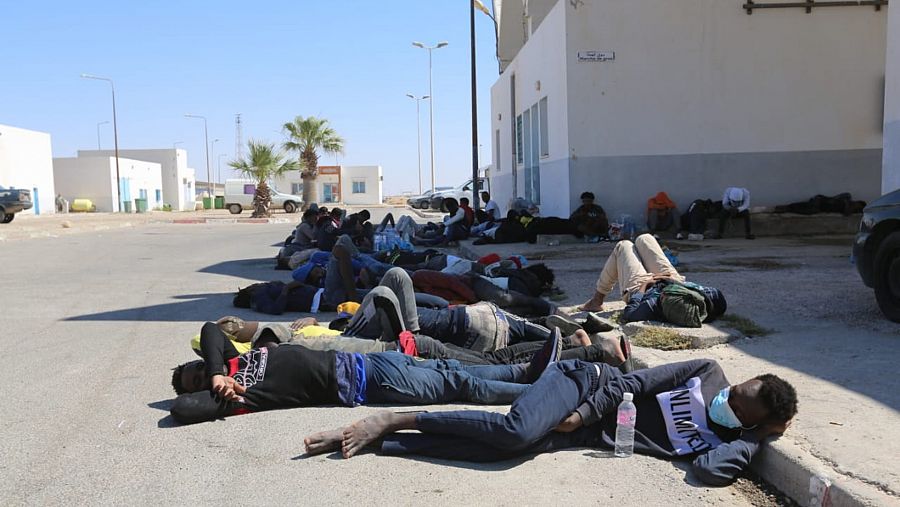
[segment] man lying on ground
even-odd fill
[[[454,359],[467,366],[484,365],[527,364],[543,344],[539,342],[524,342],[490,352],[477,352],[441,342],[425,335],[413,335],[399,336],[396,341],[386,341],[344,336],[341,332],[320,324],[314,317],[305,317],[290,323],[282,323],[247,321],[234,316],[226,316],[216,321],[217,326],[225,333],[238,353],[248,352],[252,348],[273,347],[286,344],[301,345],[311,350],[363,353],[397,351],[424,359]],[[559,359],[579,359],[590,362],[604,362],[625,371],[629,368],[630,344],[626,337],[591,337],[583,330],[578,329],[570,336],[563,338],[563,348]],[[196,335],[191,342],[192,349],[201,356],[200,335]]]
[[[251,350],[239,355],[227,337],[215,323],[207,322],[201,330],[201,348],[203,359],[179,365],[173,372],[172,387],[178,395],[170,411],[175,420],[184,424],[213,420],[221,417],[259,411],[319,405],[355,406],[368,403],[431,404],[459,401],[486,404],[508,404],[520,395],[558,355],[561,339],[557,330],[527,365],[465,367],[454,361],[421,360],[396,352],[365,354],[313,351],[299,345],[289,345]]]
[[[651,234],[643,234],[633,242],[625,240],[618,242],[605,264],[596,284],[596,291],[592,298],[580,308],[585,311],[602,311],[604,300],[618,282],[624,300],[627,304],[621,316],[627,322],[652,320],[699,328],[701,323],[711,321],[725,313],[727,305],[724,295],[717,289],[688,283],[676,270],[663,252],[656,239]]]
[[[703,482],[713,485],[725,485],[744,469],[767,438],[780,435],[787,429],[797,410],[796,392],[790,384],[775,375],[765,374],[732,386],[718,364],[711,360],[694,360],[646,369],[623,375],[608,365],[575,361],[564,361],[551,365],[537,381],[513,403],[508,414],[471,410],[447,412],[396,413],[382,412],[340,429],[314,434],[305,439],[306,452],[312,455],[340,449],[345,458],[351,458],[369,445],[387,455],[413,454],[445,459],[487,462],[575,447],[615,447],[616,411],[625,393],[632,393],[637,410],[634,448],[636,452],[664,458],[693,458],[693,470]],[[420,433],[396,433],[402,430],[416,430]]]

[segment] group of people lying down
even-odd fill
[[[597,318],[579,322],[557,315],[527,319],[488,303],[430,308],[417,306],[413,282],[406,269],[390,268],[352,314],[325,327],[309,317],[288,324],[255,322],[229,317],[204,324],[192,347],[202,358],[176,367],[171,380],[177,396],[170,410],[175,420],[186,425],[249,412],[312,406],[354,406],[370,404],[422,405],[455,402],[510,406],[508,413],[474,410],[410,413],[385,411],[329,431],[311,434],[304,441],[308,455],[337,451],[348,459],[368,448],[386,455],[418,455],[469,461],[493,461],[575,447],[613,447],[615,436],[615,412],[625,393],[633,393],[638,412],[634,451],[665,458],[691,458],[695,474],[707,484],[725,485],[744,469],[764,441],[785,432],[797,410],[797,395],[790,383],[768,373],[733,385],[715,361],[695,360],[634,371],[628,338],[603,337]],[[659,252],[651,235],[619,243],[605,265],[587,309],[601,311],[605,298],[617,283],[630,310],[647,319],[713,319],[725,311],[724,297],[719,290],[696,286],[700,298],[681,297],[676,305],[666,300],[680,296],[667,288],[687,283]]]

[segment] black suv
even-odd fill
[[[858,233],[853,248],[853,258],[864,284],[874,289],[877,302],[884,315],[892,321],[900,322],[900,189],[887,194],[868,205],[864,210]]]
[[[17,213],[21,211],[31,209],[33,205],[30,190],[9,188],[0,186],[0,223],[4,224],[12,221]]]

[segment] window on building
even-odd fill
[[[160,189],[156,189],[155,192],[155,200],[156,202],[160,202],[162,200],[161,197],[161,191]]]
[[[245,184],[244,187],[244,192],[242,192],[246,195],[255,195],[256,185],[254,184]]]
[[[495,130],[494,151],[495,155],[494,166],[494,173],[499,173],[501,170],[501,160],[500,137],[500,129]]]
[[[532,169],[532,151],[531,146],[532,140],[531,133],[532,124],[531,109],[526,109],[522,115],[522,125],[523,137],[521,154],[524,167],[524,183],[525,197],[531,199],[531,192],[530,185]]]
[[[517,164],[524,164],[523,136],[523,115],[517,115],[516,124],[516,160]]]
[[[300,183],[291,183],[291,193],[294,195],[302,195],[303,191],[303,184],[302,182]]]
[[[366,180],[354,180],[352,183],[352,193],[357,194],[362,194],[366,193]]]
[[[547,97],[543,97],[539,102],[540,134],[540,154],[541,158],[549,156],[549,146],[548,123],[548,106]]]
[[[541,200],[540,191],[540,140],[541,136],[540,131],[540,125],[538,109],[538,104],[534,104],[530,109],[531,118],[530,133],[530,150],[529,157],[531,165],[530,178],[526,178],[526,197],[536,204],[540,204]]]

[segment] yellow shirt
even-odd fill
[[[313,326],[307,326],[299,330],[293,332],[293,336],[305,339],[314,338],[324,336],[337,336],[342,333],[336,330],[332,330],[327,327],[315,325]],[[234,347],[238,354],[243,354],[251,350],[251,343],[247,342],[241,342],[237,341],[232,337],[226,334]],[[191,347],[196,353],[200,354],[201,350],[200,345],[200,335],[196,335],[191,341]]]

